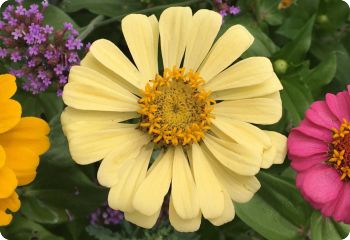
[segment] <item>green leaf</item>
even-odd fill
[[[349,225],[341,224],[335,222],[330,218],[326,218],[321,215],[320,212],[316,211],[312,214],[311,219],[311,237],[312,239],[323,240],[327,240],[331,239],[338,240],[344,239],[349,233],[350,228]]]
[[[55,235],[46,229],[42,226],[19,215],[20,214],[16,214],[11,225],[10,225],[3,230],[0,231],[2,232],[7,239],[16,240],[34,239],[47,240],[63,240],[65,239],[56,235]]]
[[[256,0],[257,12],[257,16],[260,21],[265,21],[269,24],[273,26],[279,25],[282,23],[283,19],[282,12],[278,9],[278,5],[280,2],[280,0]]]
[[[56,30],[61,29],[63,28],[63,24],[66,22],[69,22],[73,24],[74,28],[78,30],[80,28],[79,27],[74,21],[72,18],[59,8],[53,5],[49,5],[47,9],[45,11],[44,22],[47,24],[49,24],[55,28]]]
[[[276,32],[277,33],[290,39],[294,39],[295,37],[299,32],[305,25],[306,22],[318,11],[319,5],[320,0],[309,0],[305,1],[301,0],[299,0],[289,8],[282,11],[285,11],[287,16],[283,24]]]
[[[63,103],[62,97],[57,96],[57,94],[55,93],[45,92],[38,95],[38,99],[40,103],[44,110],[44,113],[48,121],[52,120],[52,119],[63,111],[64,104]]]
[[[311,71],[305,78],[308,85],[314,97],[318,96],[321,91],[321,89],[332,81],[335,76],[337,67],[337,61],[336,56],[335,54],[331,54],[329,58],[328,58],[316,67],[313,69]]]
[[[22,116],[24,117],[29,116],[33,116],[40,117],[40,116],[44,111],[38,99],[37,95],[33,95],[18,88],[18,89],[14,97],[14,99],[18,101],[21,104],[22,108]]]
[[[310,211],[308,206],[303,199],[293,183],[288,182],[281,177],[272,176],[266,173],[260,172],[258,176],[262,186],[260,190],[255,195],[251,201],[245,204],[235,204],[237,214],[242,220],[256,231],[267,239],[272,240],[283,240],[302,239],[305,233],[301,230],[308,220]]]
[[[305,55],[308,51],[311,45],[313,26],[314,26],[315,16],[312,17],[312,18],[307,21],[294,40],[286,44],[274,57],[276,59],[283,59],[290,63],[292,63],[296,64],[301,60],[302,60]]]
[[[25,197],[21,199],[22,204],[21,209],[21,213],[27,217],[29,219],[33,221],[45,224],[55,224],[65,222],[69,220],[69,217],[64,209],[55,208],[54,206],[51,206],[44,202],[36,198],[30,197]]]
[[[140,10],[144,8],[144,4],[140,1],[131,1],[109,0],[98,0],[100,1],[92,0],[86,0],[82,1],[78,0],[63,0],[60,6],[64,11],[69,12],[74,12],[78,11],[82,9],[87,9],[93,13],[107,16],[114,17],[127,14],[136,11]]]

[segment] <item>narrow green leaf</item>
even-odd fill
[[[49,24],[52,26],[57,30],[58,29],[62,29],[65,22],[69,22],[73,24],[74,28],[79,29],[79,27],[74,21],[72,18],[59,8],[53,5],[49,5],[47,9],[45,11],[44,23]]]
[[[349,226],[342,226],[335,222],[330,218],[323,217],[318,211],[316,211],[312,214],[311,219],[311,237],[312,239],[323,240],[331,240],[329,239],[339,240],[344,239],[349,233],[348,231],[347,233],[343,230],[348,229],[349,231]]]
[[[267,239],[272,240],[279,240],[283,239],[287,240],[302,239],[302,235],[305,234],[302,230],[304,225],[308,218],[308,208],[294,185],[281,178],[264,173],[261,172],[258,177],[261,183],[262,187],[255,195],[251,201],[245,204],[235,204],[237,214],[242,220],[256,231]]]
[[[329,58],[322,62],[318,66],[311,70],[310,74],[305,77],[307,83],[314,97],[316,97],[320,93],[322,88],[331,82],[335,76],[337,67],[337,61],[336,56],[335,54],[331,54]]]
[[[314,26],[315,16],[314,16],[306,22],[304,26],[297,35],[295,39],[284,46],[274,57],[276,59],[283,59],[290,63],[292,63],[296,64],[301,60],[302,60],[305,55],[308,51],[311,45],[313,26]]]

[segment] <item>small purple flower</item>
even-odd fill
[[[27,64],[28,67],[30,68],[34,68],[36,65],[34,60],[29,60]]]
[[[95,212],[91,213],[90,216],[90,223],[93,225],[118,225],[124,219],[124,215],[121,211],[115,210],[109,207],[107,203],[104,203],[101,207],[95,210]]]
[[[71,36],[69,36],[66,42],[65,46],[70,50],[74,50],[76,46],[75,41],[75,39]]]
[[[240,11],[241,11],[239,7],[232,6],[231,8],[230,6],[229,13],[233,15],[238,15],[236,14],[240,13]]]
[[[80,59],[79,58],[78,54],[74,52],[73,52],[69,54],[68,61],[70,63],[78,63]]]
[[[34,15],[38,13],[39,13],[39,6],[36,4],[32,4],[29,8],[28,12],[31,14],[35,14]]]
[[[81,40],[77,37],[79,35],[78,31],[74,28],[72,23],[65,23],[62,29],[55,30],[51,25],[43,24],[44,12],[48,5],[48,1],[43,1],[40,7],[38,4],[31,4],[28,8],[23,5],[24,0],[16,0],[16,5],[8,5],[3,12],[0,21],[0,40],[1,44],[0,51],[0,58],[17,63],[11,71],[18,77],[23,77],[24,82],[22,88],[35,94],[45,91],[53,84],[57,89],[57,94],[61,95],[63,86],[67,83],[68,75],[68,71],[72,66],[81,62],[77,50],[84,49],[84,45]]]
[[[42,6],[44,9],[48,7],[49,4],[47,0],[45,0],[42,2]]]
[[[227,14],[226,10],[222,9],[223,10],[219,10],[221,11],[219,12],[222,17],[228,16],[227,15]]]
[[[23,36],[21,30],[17,29],[15,29],[11,34],[15,40],[17,40]]]
[[[6,49],[0,47],[0,58],[2,59],[6,57],[7,57],[8,53]]]
[[[17,7],[15,13],[21,16],[27,15],[26,14],[27,10],[21,5]]]
[[[39,50],[38,46],[34,45],[35,46],[30,46],[28,49],[28,53],[30,56],[34,56],[38,55]]]
[[[67,30],[72,31],[73,29],[73,24],[68,22],[65,22],[64,25],[64,29]]]
[[[64,68],[61,64],[57,64],[59,65],[56,65],[55,69],[54,67],[54,71],[57,75],[61,75],[63,73],[64,69]]]
[[[49,34],[53,33],[54,29],[53,27],[49,25],[45,25],[45,27],[43,27],[43,29],[44,33]]]

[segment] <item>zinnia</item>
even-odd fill
[[[12,215],[9,211],[14,212],[18,211],[20,204],[19,198],[15,190],[17,186],[22,186],[28,184],[33,181],[36,175],[36,171],[39,161],[39,155],[44,153],[49,147],[49,141],[47,135],[50,131],[47,123],[39,118],[29,117],[21,118],[21,106],[17,101],[10,99],[17,90],[14,76],[7,74],[5,75],[0,75],[0,104],[1,108],[0,117],[0,226],[8,225],[12,219]]]
[[[216,226],[232,220],[235,214],[233,202],[248,202],[261,185],[255,177],[261,167],[268,168],[274,163],[282,163],[286,153],[286,138],[278,133],[260,130],[252,124],[273,124],[281,118],[282,110],[279,92],[282,88],[269,60],[262,57],[252,57],[230,66],[253,43],[253,36],[243,27],[237,24],[229,29],[213,44],[222,23],[220,14],[207,10],[200,10],[193,15],[189,7],[167,8],[161,15],[159,24],[155,16],[149,17],[137,14],[130,14],[122,20],[122,30],[136,66],[110,41],[102,39],[93,43],[87,56],[82,60],[81,65],[72,68],[69,75],[69,82],[64,88],[63,99],[68,106],[62,116],[63,129],[68,139],[72,157],[78,164],[88,164],[103,159],[98,172],[98,179],[101,185],[111,188],[108,199],[110,207],[125,212],[125,219],[145,228],[151,228],[156,222],[164,199],[171,185],[169,211],[170,222],[178,231],[194,231],[199,228],[202,215]],[[164,71],[162,75],[158,75],[158,42],[159,34]]]
[[[297,128],[293,129],[288,139],[289,157],[292,161],[291,165],[297,172],[296,184],[305,198],[311,203],[313,207],[320,210],[326,217],[331,216],[337,221],[343,221],[350,224],[350,184],[349,186],[350,175],[350,96],[348,91],[344,91],[337,94],[338,95],[326,94],[326,101],[318,101],[312,104],[310,108],[306,113],[306,117]]]

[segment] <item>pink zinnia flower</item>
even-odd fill
[[[306,118],[301,122],[300,126],[292,130],[288,140],[289,153],[289,157],[292,161],[291,165],[297,172],[296,184],[305,198],[311,203],[313,207],[320,210],[327,217],[331,216],[337,221],[341,221],[350,224],[350,85],[347,91],[340,92],[336,95],[330,94],[326,94],[326,100],[313,103],[306,113]]]

